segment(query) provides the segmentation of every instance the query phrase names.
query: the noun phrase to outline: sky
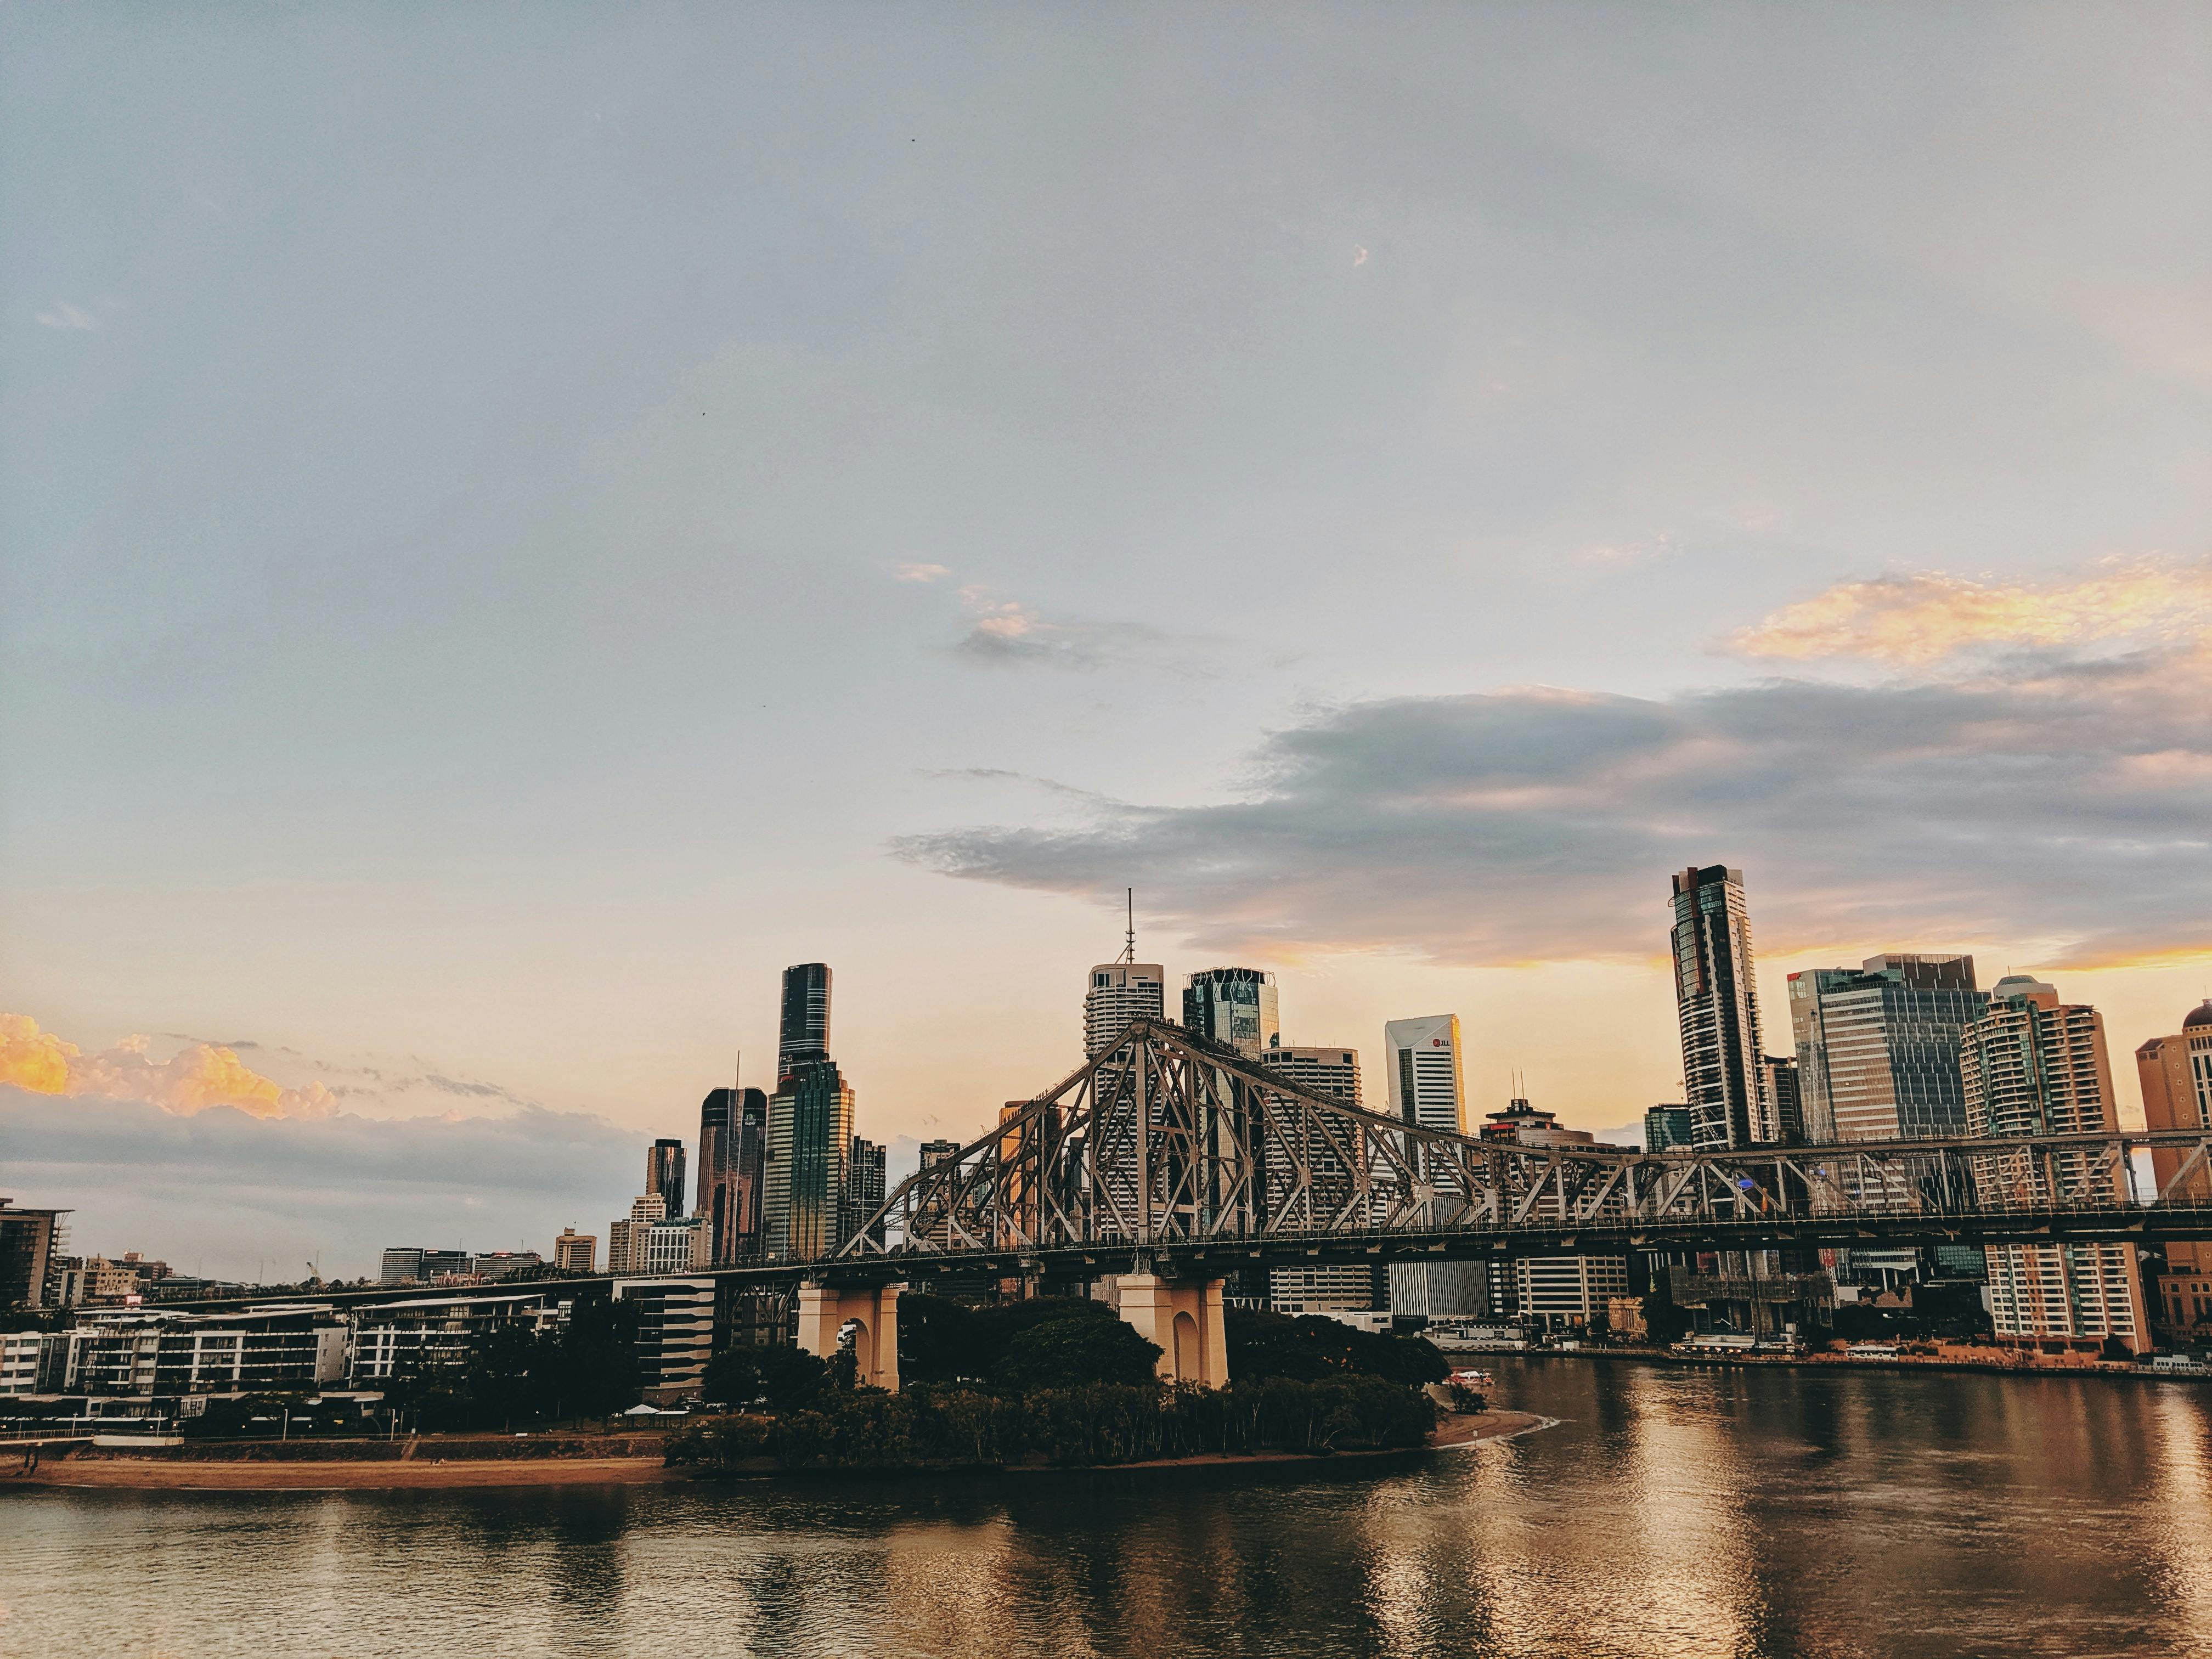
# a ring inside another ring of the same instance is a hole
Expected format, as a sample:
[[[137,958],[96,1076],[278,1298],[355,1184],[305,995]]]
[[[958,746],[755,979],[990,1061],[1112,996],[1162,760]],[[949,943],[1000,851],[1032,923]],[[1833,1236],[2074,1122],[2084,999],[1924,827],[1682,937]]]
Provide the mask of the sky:
[[[1386,1019],[1457,1011],[1473,1114],[1502,1106],[1513,1073],[1569,1124],[1607,1133],[1680,1091],[1666,939],[1669,871],[1696,862],[1745,871],[1771,1052],[1789,1049],[1784,975],[1891,950],[1972,951],[1984,980],[2028,969],[2105,1012],[2124,1114],[2138,1109],[2130,1054],[2212,989],[2212,15],[2198,6],[437,7],[87,6],[0,11],[0,1194],[73,1208],[76,1243],[230,1275],[363,1273],[386,1243],[538,1247],[627,1211],[652,1136],[693,1133],[707,1088],[771,1080],[777,975],[794,961],[835,968],[834,1047],[876,1139],[965,1138],[1075,1065],[1085,970],[1116,955],[1131,886],[1144,959],[1276,971],[1286,1039],[1378,1051]]]

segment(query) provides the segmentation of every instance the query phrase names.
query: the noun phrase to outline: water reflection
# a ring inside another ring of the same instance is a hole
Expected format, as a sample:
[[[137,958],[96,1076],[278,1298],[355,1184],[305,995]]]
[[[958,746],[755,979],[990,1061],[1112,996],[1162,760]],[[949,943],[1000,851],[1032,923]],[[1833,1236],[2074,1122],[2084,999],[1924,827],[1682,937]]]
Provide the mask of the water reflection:
[[[1141,1474],[446,1494],[0,1493],[0,1654],[424,1659],[454,1654],[875,1656],[1457,1655],[1915,1656],[1963,1653],[2212,1653],[2212,1399],[2193,1384],[1873,1373],[1702,1371],[1566,1358],[1501,1363],[1503,1394],[1565,1422],[1554,1431],[1382,1474],[1357,1469],[1230,1480]]]

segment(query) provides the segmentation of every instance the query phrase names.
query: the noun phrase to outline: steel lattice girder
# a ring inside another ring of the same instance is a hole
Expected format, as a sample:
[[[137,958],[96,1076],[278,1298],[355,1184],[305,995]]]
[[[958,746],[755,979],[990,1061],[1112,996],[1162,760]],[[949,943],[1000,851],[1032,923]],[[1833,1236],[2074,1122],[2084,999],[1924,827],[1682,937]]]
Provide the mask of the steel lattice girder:
[[[1173,1025],[1139,1020],[1103,1052],[954,1155],[904,1180],[839,1253],[841,1260],[1045,1253],[1091,1246],[1168,1250],[1239,1241],[1352,1238],[1381,1243],[1458,1232],[1559,1236],[1562,1230],[1771,1226],[1779,1237],[1859,1218],[1972,1224],[2028,1215],[2124,1213],[2174,1201],[2212,1168],[2212,1132],[2161,1131],[1992,1139],[1958,1138],[1667,1153],[1525,1146],[1422,1127],[1315,1091]],[[2179,1169],[2148,1198],[2134,1192],[2130,1153],[2152,1146],[2186,1152]]]

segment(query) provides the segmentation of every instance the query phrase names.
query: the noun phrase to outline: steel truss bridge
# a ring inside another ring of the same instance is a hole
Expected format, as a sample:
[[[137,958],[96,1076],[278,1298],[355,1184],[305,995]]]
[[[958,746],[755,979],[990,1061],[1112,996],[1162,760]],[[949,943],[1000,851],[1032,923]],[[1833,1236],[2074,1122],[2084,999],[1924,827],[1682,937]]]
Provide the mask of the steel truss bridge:
[[[1942,1139],[1661,1153],[1534,1146],[1424,1128],[1297,1085],[1281,1071],[1167,1024],[1138,1021],[1104,1051],[951,1156],[907,1178],[832,1259],[782,1267],[824,1282],[854,1285],[953,1274],[1048,1274],[1075,1279],[1133,1270],[1208,1279],[1244,1268],[1657,1250],[2212,1239],[2212,1129]],[[2148,1150],[2158,1174],[2146,1177],[2134,1154]]]
[[[1217,1279],[1245,1269],[1658,1251],[2212,1239],[2212,1128],[1869,1142],[1664,1153],[1529,1146],[1425,1128],[1301,1086],[1280,1071],[1164,1024],[1136,1022],[1104,1052],[949,1158],[904,1180],[833,1257],[692,1270],[736,1294],[786,1295],[802,1281],[848,1288],[963,1278],[1085,1279],[1136,1271],[1178,1279]],[[307,1299],[344,1307],[438,1296],[436,1288],[237,1293],[156,1304],[184,1312]],[[605,1290],[617,1281],[604,1277],[497,1281],[463,1294]],[[2143,1151],[2157,1172],[2146,1179],[2134,1155]]]

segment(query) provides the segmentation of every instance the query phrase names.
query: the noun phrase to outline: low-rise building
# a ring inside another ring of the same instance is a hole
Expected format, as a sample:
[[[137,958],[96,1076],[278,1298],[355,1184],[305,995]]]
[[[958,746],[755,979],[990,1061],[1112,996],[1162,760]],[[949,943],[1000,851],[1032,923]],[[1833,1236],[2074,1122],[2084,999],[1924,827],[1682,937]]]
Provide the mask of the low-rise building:
[[[2202,1268],[2186,1272],[2171,1272],[2156,1276],[2154,1317],[2177,1332],[2194,1334],[2199,1328],[2212,1328],[2212,1271]]]
[[[57,1260],[65,1245],[65,1227],[61,1218],[71,1212],[65,1209],[27,1209],[16,1207],[9,1198],[0,1196],[0,1308],[52,1306],[52,1279]]]
[[[152,1310],[95,1314],[69,1332],[62,1389],[68,1393],[142,1395],[289,1389],[337,1382],[345,1373],[348,1333],[335,1310],[327,1304],[290,1303],[221,1314]]]
[[[567,1306],[549,1291],[447,1295],[363,1306],[354,1310],[352,1340],[347,1374],[349,1387],[362,1388],[464,1364],[477,1340],[500,1326],[520,1322],[536,1332],[564,1318]]]
[[[470,1260],[470,1275],[481,1281],[492,1282],[513,1277],[519,1273],[544,1267],[544,1260],[538,1253],[531,1251],[501,1251],[476,1255]]]
[[[423,1247],[387,1247],[381,1254],[380,1282],[386,1286],[434,1283],[440,1279],[469,1276],[471,1271],[471,1256],[465,1250],[430,1249]]]
[[[715,1308],[715,1285],[710,1278],[644,1278],[621,1279],[612,1289],[615,1298],[636,1304],[640,1310],[638,1340],[641,1386],[647,1401],[663,1405],[697,1394],[712,1351]]]
[[[0,1333],[0,1396],[58,1393],[64,1385],[69,1343],[65,1334],[32,1330]]]

